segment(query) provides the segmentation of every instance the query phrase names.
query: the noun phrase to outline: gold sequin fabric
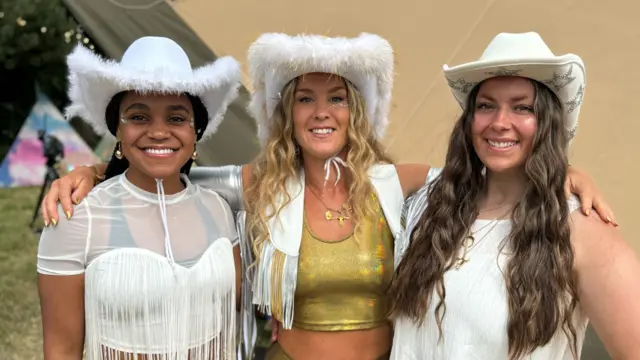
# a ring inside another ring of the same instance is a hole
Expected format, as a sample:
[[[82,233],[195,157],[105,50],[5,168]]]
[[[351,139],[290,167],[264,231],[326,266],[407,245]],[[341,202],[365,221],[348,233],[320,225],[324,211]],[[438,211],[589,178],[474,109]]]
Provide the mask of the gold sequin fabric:
[[[388,304],[385,293],[393,275],[393,237],[381,209],[375,219],[365,219],[356,240],[353,234],[345,239],[333,242],[324,241],[313,235],[305,221],[300,250],[295,298],[294,327],[314,331],[337,331],[367,329],[378,327],[387,321]]]

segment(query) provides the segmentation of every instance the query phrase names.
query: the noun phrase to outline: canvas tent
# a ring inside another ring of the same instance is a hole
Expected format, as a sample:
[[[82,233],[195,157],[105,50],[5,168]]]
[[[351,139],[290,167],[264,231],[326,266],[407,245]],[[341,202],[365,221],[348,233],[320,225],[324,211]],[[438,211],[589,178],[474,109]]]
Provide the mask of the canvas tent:
[[[389,129],[385,141],[397,161],[414,161],[442,165],[452,124],[460,110],[445,81],[442,70],[443,64],[453,65],[477,59],[493,36],[500,32],[538,31],[556,54],[577,53],[584,59],[587,69],[587,86],[577,134],[571,152],[571,163],[588,171],[593,177],[613,206],[625,237],[640,251],[640,228],[632,226],[640,196],[635,189],[635,182],[640,173],[640,161],[630,160],[640,155],[640,143],[635,138],[640,131],[640,121],[635,121],[633,109],[623,105],[636,93],[636,84],[640,83],[640,72],[636,67],[640,62],[640,29],[636,17],[640,10],[640,3],[632,0],[593,1],[545,0],[477,0],[376,1],[373,7],[369,1],[361,0],[347,1],[329,0],[311,9],[291,0],[273,0],[266,2],[243,0],[222,3],[208,0],[185,0],[169,2],[183,19],[218,56],[231,55],[242,61],[246,72],[246,52],[248,47],[261,33],[279,31],[295,34],[301,32],[351,36],[364,32],[378,33],[388,39],[396,52],[396,75]]]
[[[38,138],[38,130],[45,130],[47,134],[55,136],[64,146],[64,158],[61,163],[64,171],[68,171],[78,166],[96,163],[99,159],[65,119],[53,103],[43,93],[38,93],[36,102],[20,130],[9,151],[0,165],[0,187],[37,186],[42,185],[44,179],[46,159],[43,154],[43,144]]]
[[[215,60],[216,56],[184,22],[167,3],[154,0],[122,0],[118,1],[86,0],[63,0],[71,13],[92,39],[107,56],[119,60],[126,49],[134,40],[142,36],[163,36],[168,37],[179,43],[186,51],[194,68]],[[230,105],[218,132],[198,146],[199,157],[197,161],[198,165],[242,164],[251,161],[257,152],[258,146],[255,124],[246,111],[248,96],[247,90],[241,87],[238,99]],[[110,142],[101,142],[101,152],[109,152]]]

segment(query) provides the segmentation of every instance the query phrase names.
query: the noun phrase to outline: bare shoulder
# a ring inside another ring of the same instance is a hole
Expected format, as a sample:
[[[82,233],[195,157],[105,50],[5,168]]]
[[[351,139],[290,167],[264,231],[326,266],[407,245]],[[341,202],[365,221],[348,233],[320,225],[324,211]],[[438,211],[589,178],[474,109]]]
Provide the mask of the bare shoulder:
[[[578,270],[587,266],[604,266],[623,259],[634,259],[636,255],[634,250],[624,239],[622,235],[617,228],[610,224],[606,223],[593,211],[588,217],[580,211],[573,211],[570,217],[572,234],[571,238],[575,251],[575,263]]]
[[[395,164],[398,175],[405,197],[406,197],[413,193],[422,187],[425,182],[430,169],[430,165],[414,163]]]

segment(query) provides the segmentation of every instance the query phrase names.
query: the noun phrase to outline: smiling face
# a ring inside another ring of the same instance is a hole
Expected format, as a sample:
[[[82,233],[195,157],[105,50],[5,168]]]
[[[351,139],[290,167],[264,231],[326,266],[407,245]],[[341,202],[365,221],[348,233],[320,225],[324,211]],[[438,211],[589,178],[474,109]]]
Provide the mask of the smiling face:
[[[189,159],[193,154],[196,138],[193,121],[194,115],[191,102],[186,95],[143,95],[133,92],[128,92],[124,97],[120,105],[120,122],[118,123],[117,136],[121,144],[123,155],[130,162],[129,170],[133,176],[142,175],[156,179],[161,179],[173,176],[178,176],[180,169]]]
[[[523,168],[531,153],[537,128],[537,119],[534,113],[535,94],[535,87],[530,80],[519,77],[497,77],[487,80],[481,84],[476,98],[474,114],[471,131],[475,152],[488,170],[496,173]]]
[[[294,136],[301,149],[302,156],[316,158],[324,160],[336,155],[344,149],[347,143],[347,133],[349,125],[350,114],[345,81],[339,76],[323,73],[312,73],[301,76],[298,80],[294,95],[293,112],[293,120]]]

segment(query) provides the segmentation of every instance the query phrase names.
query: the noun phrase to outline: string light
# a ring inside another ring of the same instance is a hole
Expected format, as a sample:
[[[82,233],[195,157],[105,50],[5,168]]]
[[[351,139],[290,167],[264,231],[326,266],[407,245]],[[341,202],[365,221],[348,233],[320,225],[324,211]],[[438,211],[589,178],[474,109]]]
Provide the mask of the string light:
[[[64,40],[67,44],[71,43],[73,36],[75,39],[78,43],[81,43],[88,47],[89,49],[94,50],[95,48],[94,44],[92,44],[90,39],[84,35],[80,25],[76,29],[72,29],[64,32]],[[23,27],[27,25],[27,21],[21,16],[16,19],[16,23],[19,27]],[[48,33],[48,29],[45,25],[39,28],[40,33],[44,34]],[[0,19],[5,18],[5,13],[0,11]]]

